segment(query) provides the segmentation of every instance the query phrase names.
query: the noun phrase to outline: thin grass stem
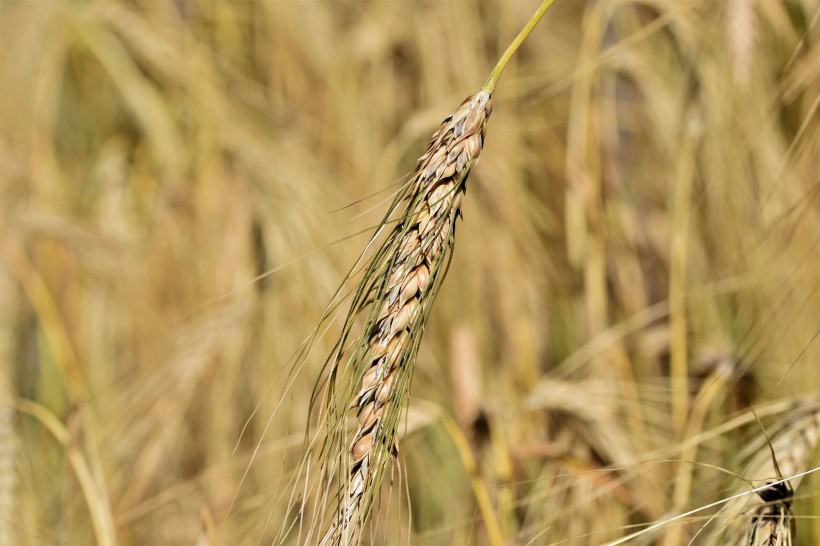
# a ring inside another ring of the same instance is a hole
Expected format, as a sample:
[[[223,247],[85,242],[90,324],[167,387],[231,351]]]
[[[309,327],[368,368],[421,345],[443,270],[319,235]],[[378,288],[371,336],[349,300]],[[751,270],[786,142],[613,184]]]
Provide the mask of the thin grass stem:
[[[496,85],[502,73],[509,61],[524,41],[529,35],[555,1],[556,0],[543,0],[539,7],[527,23],[508,47],[482,86],[482,90],[492,95]]]

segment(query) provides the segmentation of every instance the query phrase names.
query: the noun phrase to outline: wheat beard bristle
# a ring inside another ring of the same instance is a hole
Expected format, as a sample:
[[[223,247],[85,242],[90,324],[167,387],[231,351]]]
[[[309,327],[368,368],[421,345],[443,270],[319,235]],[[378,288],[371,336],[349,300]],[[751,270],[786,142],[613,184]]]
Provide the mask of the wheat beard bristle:
[[[406,196],[406,208],[368,266],[349,315],[353,316],[366,306],[378,308],[378,314],[370,313],[362,335],[361,358],[356,358],[356,381],[360,387],[349,405],[357,411],[358,425],[342,468],[347,468],[346,479],[335,518],[321,542],[322,546],[358,543],[385,468],[391,456],[397,454],[396,424],[405,399],[423,326],[439,285],[444,277],[453,242],[453,234],[466,186],[466,180],[482,149],[488,120],[492,110],[490,93],[480,91],[466,99],[454,113],[444,120],[416,165]],[[338,353],[334,366],[340,366]]]

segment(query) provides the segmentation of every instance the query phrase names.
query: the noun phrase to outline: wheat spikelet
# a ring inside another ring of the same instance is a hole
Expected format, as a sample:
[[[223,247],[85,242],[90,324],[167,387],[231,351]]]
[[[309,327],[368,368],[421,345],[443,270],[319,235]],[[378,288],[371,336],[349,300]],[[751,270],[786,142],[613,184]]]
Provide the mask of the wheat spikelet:
[[[482,90],[466,99],[453,114],[444,120],[421,157],[405,190],[396,198],[384,222],[402,204],[406,205],[392,229],[369,263],[353,299],[341,339],[331,363],[330,384],[343,384],[349,394],[327,399],[329,442],[344,441],[344,415],[349,405],[357,410],[358,426],[341,464],[344,481],[341,488],[337,513],[321,543],[327,546],[340,544],[357,543],[390,456],[397,452],[396,427],[407,393],[413,366],[426,319],[449,264],[456,220],[459,216],[467,178],[483,147],[487,121],[492,111],[490,92]],[[358,316],[366,313],[367,317],[360,337],[343,363],[343,344]]]

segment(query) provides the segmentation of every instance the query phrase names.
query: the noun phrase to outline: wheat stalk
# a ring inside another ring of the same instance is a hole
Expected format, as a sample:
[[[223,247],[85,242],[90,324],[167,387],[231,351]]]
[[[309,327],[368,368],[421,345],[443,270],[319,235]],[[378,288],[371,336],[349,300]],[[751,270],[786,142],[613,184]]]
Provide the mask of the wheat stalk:
[[[727,31],[728,45],[732,63],[733,76],[736,83],[742,86],[747,85],[749,81],[753,56],[758,33],[755,9],[755,0],[730,0],[728,7],[728,16]]]
[[[467,179],[483,148],[487,122],[492,111],[491,97],[499,77],[511,57],[555,0],[545,0],[508,48],[480,91],[466,98],[456,110],[442,122],[416,166],[410,179],[397,196],[371,242],[392,222],[392,228],[365,267],[363,277],[356,288],[340,339],[328,363],[329,373],[324,405],[327,433],[320,457],[327,480],[338,470],[341,475],[335,514],[320,545],[358,544],[390,457],[398,453],[396,428],[407,397],[414,364],[425,324],[452,257],[456,221],[460,215]],[[348,439],[345,429],[348,408],[356,410],[358,425],[352,439]],[[347,346],[356,318],[365,316],[362,333]],[[341,457],[333,458],[328,454],[339,450]]]
[[[19,445],[18,432],[15,426],[13,380],[13,353],[15,325],[17,315],[18,293],[11,276],[0,267],[0,299],[5,305],[4,313],[0,313],[0,546],[17,543],[15,524],[19,520],[20,512],[17,490],[16,460],[19,455]],[[4,265],[0,259],[0,264]]]

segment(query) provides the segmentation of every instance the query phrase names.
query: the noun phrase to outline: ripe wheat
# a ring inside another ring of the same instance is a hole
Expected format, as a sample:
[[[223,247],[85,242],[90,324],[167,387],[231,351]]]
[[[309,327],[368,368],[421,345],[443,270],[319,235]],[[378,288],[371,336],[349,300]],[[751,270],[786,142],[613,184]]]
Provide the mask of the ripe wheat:
[[[321,543],[325,545],[356,543],[391,454],[397,452],[396,427],[407,393],[413,365],[425,323],[440,284],[449,266],[456,220],[459,216],[467,178],[483,147],[487,121],[492,111],[491,94],[483,90],[466,99],[453,114],[444,120],[419,160],[405,192],[398,197],[391,210],[404,201],[406,207],[383,244],[375,253],[355,294],[344,332],[349,333],[354,318],[369,309],[361,342],[353,348],[348,364],[364,363],[362,369],[347,377],[357,379],[359,388],[350,405],[357,410],[358,425],[343,465],[347,479],[343,486],[337,514]],[[342,370],[343,352],[340,344],[331,369],[331,382]]]
[[[368,246],[375,245],[383,230],[392,224],[392,228],[370,258],[354,293],[339,340],[327,363],[328,373],[321,422],[327,432],[319,456],[321,482],[328,483],[339,475],[336,505],[329,527],[319,543],[323,546],[358,544],[390,458],[398,453],[397,424],[409,391],[409,385],[425,324],[452,257],[455,229],[468,176],[483,148],[487,123],[492,111],[491,96],[501,73],[511,57],[555,0],[543,0],[537,10],[509,46],[479,91],[465,99],[455,112],[443,121],[417,164],[409,181],[400,190]],[[347,412],[356,409],[358,426],[351,439],[346,431]],[[356,323],[363,316],[364,323],[358,336],[352,333]]]
[[[770,451],[776,455],[776,460],[770,455],[769,450],[761,441],[751,443],[738,457],[742,458],[755,453],[750,462],[744,470],[743,475],[781,479],[797,475],[808,469],[820,438],[820,400],[812,399],[799,403],[779,425],[774,432]],[[728,512],[743,515],[732,522],[734,528],[726,530],[728,536],[737,536],[735,543],[739,546],[788,546],[796,542],[796,522],[791,507],[792,498],[800,483],[800,478],[793,478],[760,491],[759,496],[766,504],[752,505],[756,498],[750,495],[739,498],[726,506]]]
[[[792,546],[796,538],[796,529],[794,517],[791,507],[794,492],[788,482],[775,483],[770,487],[758,492],[759,497],[766,502],[754,510],[749,530],[748,546]]]

